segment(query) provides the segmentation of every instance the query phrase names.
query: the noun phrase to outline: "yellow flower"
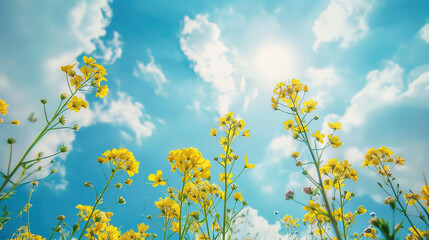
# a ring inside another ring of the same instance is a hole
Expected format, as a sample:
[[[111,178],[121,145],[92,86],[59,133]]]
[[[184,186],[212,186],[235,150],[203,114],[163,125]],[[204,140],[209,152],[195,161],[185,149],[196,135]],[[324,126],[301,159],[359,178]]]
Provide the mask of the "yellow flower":
[[[10,105],[6,104],[6,102],[4,100],[0,99],[0,114],[4,115],[8,112],[7,107]]]
[[[247,161],[247,155],[246,153],[244,158],[245,164],[245,168],[251,169],[255,167],[255,164],[249,164]]]
[[[303,105],[306,107],[302,109],[302,113],[310,113],[314,110],[316,109],[317,102],[312,100],[312,99],[307,100],[309,101],[305,101],[304,100]]]
[[[278,107],[278,101],[273,97],[271,97],[271,103],[273,104],[271,104],[273,108],[273,109],[277,109]]]
[[[134,181],[133,180],[132,181],[129,177],[124,183],[128,185],[132,185],[130,184]]]
[[[298,152],[293,152],[292,155],[293,158],[297,159],[300,155],[300,153]]]
[[[16,126],[20,125],[20,122],[18,120],[14,120],[11,122],[13,125],[18,125]]]
[[[83,106],[83,108],[87,108],[88,107],[88,103],[82,99],[77,97],[78,96],[74,96],[71,101],[67,104],[67,107],[71,110],[75,110],[77,113]]]
[[[285,127],[286,130],[288,130],[292,128],[294,124],[294,121],[290,119],[288,120],[283,123]]]
[[[336,130],[340,130],[341,128],[341,124],[337,122],[332,123],[330,122],[329,121],[328,125],[331,129]]]
[[[339,137],[337,136],[332,136],[332,134],[331,134],[329,135],[328,136],[329,141],[335,149],[336,148],[337,148],[343,144],[343,143],[339,141]]]
[[[323,134],[319,132],[321,131],[316,131],[316,132],[311,135],[317,140],[315,141],[317,141],[321,143],[324,143],[323,137],[324,139],[325,135]]]
[[[109,90],[107,85],[106,85],[99,87],[96,94],[96,97],[105,98],[103,97],[107,95]]]
[[[157,187],[159,185],[163,186],[167,183],[162,179],[162,171],[160,170],[158,170],[156,174],[155,176],[155,174],[151,174],[148,176],[148,180],[152,181],[154,182],[152,186],[155,187]]]
[[[85,56],[84,55],[83,60],[87,65],[93,66],[96,61],[91,57],[87,58],[89,57]]]
[[[86,80],[89,79],[92,71],[90,67],[86,66],[84,66],[80,68],[80,70],[83,74]]]
[[[70,79],[70,84],[71,86],[75,86],[75,90],[78,90],[81,86],[82,84],[80,83],[84,80],[81,76],[77,75],[75,77]]]
[[[179,224],[178,222],[172,222],[171,228],[170,228],[172,232],[179,233],[180,230],[178,229],[180,229]]]
[[[249,137],[250,136],[249,131],[250,130],[246,130],[241,134],[245,137]]]
[[[143,233],[149,229],[149,225],[147,225],[143,223],[142,222],[139,226],[138,224],[138,231],[139,233]]]
[[[69,65],[61,66],[61,70],[66,73],[67,73],[73,69],[76,64],[76,63],[72,65]]]
[[[309,205],[304,206],[304,210],[309,211],[309,215],[313,216],[316,215],[317,212],[316,211],[320,209],[320,204],[316,203],[315,204],[313,200],[309,200]]]
[[[221,182],[225,182],[225,179],[226,179],[227,182],[230,183],[233,181],[231,179],[233,175],[232,173],[227,173],[227,177],[225,178],[225,174],[219,173],[219,181]]]
[[[411,193],[407,194],[404,194],[403,196],[406,201],[407,204],[410,205],[414,205],[420,198],[420,196],[416,193]]]
[[[234,200],[239,201],[243,201],[243,197],[242,197],[241,193],[237,192],[233,194],[233,196]]]
[[[357,213],[361,215],[367,212],[367,211],[363,206],[359,206],[357,212]]]
[[[211,128],[210,135],[212,136],[216,136],[217,135],[217,131],[214,127],[212,130]]]

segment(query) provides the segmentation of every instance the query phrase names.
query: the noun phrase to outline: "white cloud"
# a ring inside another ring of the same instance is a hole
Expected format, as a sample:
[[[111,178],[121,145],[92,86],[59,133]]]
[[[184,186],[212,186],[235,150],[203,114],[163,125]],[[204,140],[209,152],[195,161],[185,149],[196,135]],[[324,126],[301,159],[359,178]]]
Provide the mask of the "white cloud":
[[[427,43],[429,43],[429,23],[427,23],[419,30],[419,34],[422,40],[423,40]]]
[[[316,40],[313,46],[313,50],[316,51],[321,43],[324,42],[341,41],[340,46],[344,48],[348,47],[351,43],[364,37],[369,30],[367,23],[367,18],[373,7],[373,0],[331,0],[326,10],[325,9],[314,23],[313,27],[313,31],[316,37]]]
[[[322,86],[329,86],[331,87],[337,85],[340,81],[340,77],[336,71],[334,67],[330,67],[320,68],[309,67],[306,72],[306,76],[308,77],[311,82],[311,87],[314,88]]]
[[[200,106],[201,102],[198,100],[194,100],[192,104],[193,105],[188,105],[187,108],[192,111],[194,111],[195,110],[198,114],[200,111]]]
[[[156,95],[166,94],[163,92],[162,85],[164,84],[168,81],[167,80],[164,74],[159,66],[155,64],[155,61],[153,57],[149,51],[150,62],[145,65],[143,62],[137,61],[137,69],[134,70],[134,76],[138,77],[142,76],[144,80],[151,82],[155,82],[154,83],[157,87],[155,91]]]
[[[250,207],[245,207],[241,213],[245,216],[240,218],[235,224],[234,229],[236,230],[231,239],[250,239],[254,240],[275,239],[283,239],[284,236],[280,235],[279,233],[281,229],[281,225],[279,221],[276,221],[276,223],[271,225],[264,217],[258,215],[258,211]]]
[[[244,100],[243,109],[243,111],[246,111],[250,102],[251,101],[256,99],[259,95],[259,90],[256,88],[254,88],[252,92],[247,95]]]
[[[118,32],[114,31],[113,34],[113,39],[106,42],[106,44],[102,41],[99,38],[94,41],[98,44],[98,49],[103,53],[99,55],[95,53],[93,55],[94,58],[103,59],[103,64],[111,64],[115,63],[116,60],[122,56],[122,52],[123,42],[120,40],[121,36]]]
[[[193,20],[186,15],[184,19],[184,26],[181,33],[180,44],[182,50],[189,60],[194,63],[193,70],[206,82],[211,83],[216,92],[215,96],[218,100],[216,108],[220,115],[229,111],[229,107],[231,103],[231,97],[236,91],[236,83],[233,75],[234,69],[227,56],[230,51],[220,39],[220,30],[218,26],[208,20],[208,15],[203,15],[197,14]]]
[[[131,129],[134,133],[138,144],[142,144],[142,139],[151,136],[156,127],[150,120],[150,116],[145,113],[144,106],[139,102],[133,101],[133,99],[124,92],[118,92],[119,98],[120,99],[108,101],[106,100],[104,104],[96,104],[94,111],[96,121],[113,124],[114,125],[125,125]]]
[[[124,140],[128,141],[132,141],[133,139],[133,137],[129,134],[126,132],[121,130],[120,132],[121,136],[125,139]]]
[[[347,109],[345,113],[340,120],[346,131],[350,128],[362,126],[365,122],[367,117],[372,113],[387,103],[397,100],[404,88],[403,85],[403,69],[398,65],[393,62],[388,62],[383,70],[374,70],[368,73],[367,78],[367,82],[363,89],[356,94],[354,96],[351,101],[351,105]]]
[[[253,177],[256,179],[264,179],[267,173],[271,169],[275,169],[275,166],[279,164],[282,159],[289,158],[293,152],[298,150],[298,146],[296,141],[292,137],[288,135],[284,135],[279,137],[275,137],[270,143],[266,151],[267,152],[264,160],[259,163],[255,163],[255,171],[252,171]]]
[[[429,96],[429,72],[426,72],[422,74],[415,80],[408,85],[408,90],[402,95],[405,97],[410,97],[422,100],[427,99]]]

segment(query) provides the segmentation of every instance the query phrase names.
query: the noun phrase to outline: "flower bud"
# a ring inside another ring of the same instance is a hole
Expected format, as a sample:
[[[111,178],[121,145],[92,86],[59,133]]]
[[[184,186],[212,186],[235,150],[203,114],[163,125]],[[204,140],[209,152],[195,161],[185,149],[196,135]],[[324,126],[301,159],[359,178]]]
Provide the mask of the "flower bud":
[[[237,190],[238,189],[238,185],[234,183],[234,184],[231,185],[231,189],[233,190]]]
[[[217,156],[213,158],[215,159],[213,160],[218,161],[218,157]]]
[[[68,151],[68,147],[64,145],[63,144],[60,148],[60,152],[63,152],[64,153]]]
[[[47,104],[48,101],[46,99],[42,99],[39,101],[43,104]]]
[[[16,140],[10,137],[10,138],[7,139],[7,143],[10,144],[15,144],[16,142]]]
[[[116,188],[121,189],[122,188],[122,184],[121,183],[117,183],[116,185],[115,183]]]
[[[296,159],[297,158],[301,155],[300,154],[299,152],[293,152],[292,155],[292,157]]]
[[[246,201],[244,201],[242,202],[243,206],[249,205],[248,204],[248,202]]]
[[[152,235],[152,239],[153,239],[157,238],[157,234],[153,233]]]
[[[301,161],[297,161],[296,164],[297,167],[301,167],[302,166],[302,162]]]
[[[74,233],[79,229],[79,225],[78,224],[74,224],[73,227],[73,233]]]
[[[311,195],[313,194],[313,190],[309,185],[308,187],[304,187],[302,190],[302,192],[306,194]]]
[[[314,120],[318,120],[319,118],[316,114],[314,117]]]
[[[294,199],[294,191],[292,190],[288,190],[290,191],[286,192],[285,197],[286,200]]]
[[[395,199],[392,197],[390,196],[386,198],[385,199],[383,203],[387,205],[390,205],[393,210],[395,207]]]
[[[33,181],[31,182],[32,186],[38,186],[39,184],[39,182],[37,181]]]
[[[51,174],[55,174],[58,170],[55,168],[54,167],[51,171]]]
[[[21,123],[17,120],[14,120],[10,122],[14,125],[15,125],[19,126],[20,124]]]
[[[148,215],[147,218],[149,220],[151,220],[151,215]]]
[[[79,130],[79,125],[75,124],[73,127],[74,130],[77,131]]]
[[[62,221],[66,218],[65,217],[64,215],[60,215],[56,218],[60,221]]]
[[[118,203],[120,204],[124,204],[127,202],[125,200],[121,195],[118,199]]]
[[[68,94],[64,93],[61,93],[60,98],[62,100],[64,100],[68,98],[69,97]]]
[[[85,187],[90,187],[91,185],[92,184],[88,181],[87,180],[84,184]]]
[[[231,209],[227,209],[227,213],[230,213],[231,211]]]
[[[63,115],[59,117],[58,122],[62,125],[64,125],[66,123],[66,119]]]

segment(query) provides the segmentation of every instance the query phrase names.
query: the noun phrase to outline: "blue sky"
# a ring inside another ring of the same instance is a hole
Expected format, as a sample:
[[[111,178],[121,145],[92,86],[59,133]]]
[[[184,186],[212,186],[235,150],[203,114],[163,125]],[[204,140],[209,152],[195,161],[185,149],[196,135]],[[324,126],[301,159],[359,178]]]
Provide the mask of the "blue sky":
[[[140,162],[140,171],[131,187],[111,191],[105,199],[114,201],[120,194],[127,199],[127,205],[114,207],[113,223],[129,229],[146,220],[142,215],[157,214],[153,202],[165,194],[158,189],[153,189],[146,177],[160,168],[174,179],[166,159],[170,150],[192,146],[198,148],[206,159],[211,159],[222,150],[208,131],[217,125],[216,118],[230,110],[245,120],[252,136],[237,143],[236,150],[241,157],[247,152],[249,160],[257,167],[246,173],[238,183],[251,208],[253,220],[261,231],[269,230],[274,235],[279,226],[274,211],[301,217],[304,211],[296,204],[284,201],[284,193],[289,189],[296,189],[297,199],[308,200],[299,190],[307,184],[296,168],[290,155],[294,151],[306,152],[282,127],[287,116],[271,110],[270,99],[275,83],[297,77],[308,84],[313,97],[318,103],[320,120],[314,123],[312,130],[326,129],[327,121],[340,121],[345,129],[339,134],[345,146],[326,153],[325,159],[336,157],[349,160],[361,174],[358,183],[349,185],[358,196],[354,201],[356,205],[364,205],[370,212],[381,208],[378,202],[385,197],[375,184],[376,178],[373,173],[360,168],[366,150],[372,147],[387,146],[407,160],[408,164],[396,173],[403,186],[418,191],[423,182],[423,171],[428,166],[426,157],[429,153],[427,118],[429,94],[429,3],[425,1],[347,1],[182,1],[96,1],[40,1],[4,1],[0,3],[0,97],[10,104],[8,118],[23,120],[33,111],[41,118],[40,98],[48,99],[51,109],[66,85],[59,66],[79,61],[84,54],[94,56],[108,71],[109,96],[101,100],[87,94],[90,108],[67,117],[70,123],[79,122],[81,129],[78,133],[57,132],[46,137],[46,143],[38,146],[39,151],[51,152],[64,143],[72,149],[66,156],[56,159],[58,174],[43,181],[33,195],[32,232],[47,236],[58,215],[64,214],[71,224],[76,215],[75,204],[90,204],[92,193],[82,186],[85,181],[100,185],[103,179],[96,158],[107,149],[125,147],[131,150]],[[42,125],[41,120],[23,131],[8,126],[1,128],[1,138],[19,135],[17,151],[25,147]],[[9,205],[10,211],[18,211],[25,203],[29,188],[23,186]],[[25,221],[18,217],[3,229],[0,236],[7,237]],[[362,216],[356,229],[366,227],[368,216]],[[1,157],[8,154],[6,142],[1,140]],[[385,206],[379,215],[388,217],[390,213]]]

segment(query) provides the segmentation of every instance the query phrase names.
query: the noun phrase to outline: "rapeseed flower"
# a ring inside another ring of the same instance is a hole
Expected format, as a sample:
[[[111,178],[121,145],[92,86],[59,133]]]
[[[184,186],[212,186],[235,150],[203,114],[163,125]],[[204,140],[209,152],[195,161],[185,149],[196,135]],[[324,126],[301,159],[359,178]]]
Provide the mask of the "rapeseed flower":
[[[160,170],[158,170],[156,174],[155,176],[155,174],[151,174],[148,176],[148,180],[149,180],[154,182],[152,186],[155,187],[157,187],[159,185],[163,186],[167,183],[163,180],[162,175],[162,171]]]
[[[8,112],[7,107],[10,105],[6,104],[6,103],[3,99],[0,99],[0,114],[4,115]]]

